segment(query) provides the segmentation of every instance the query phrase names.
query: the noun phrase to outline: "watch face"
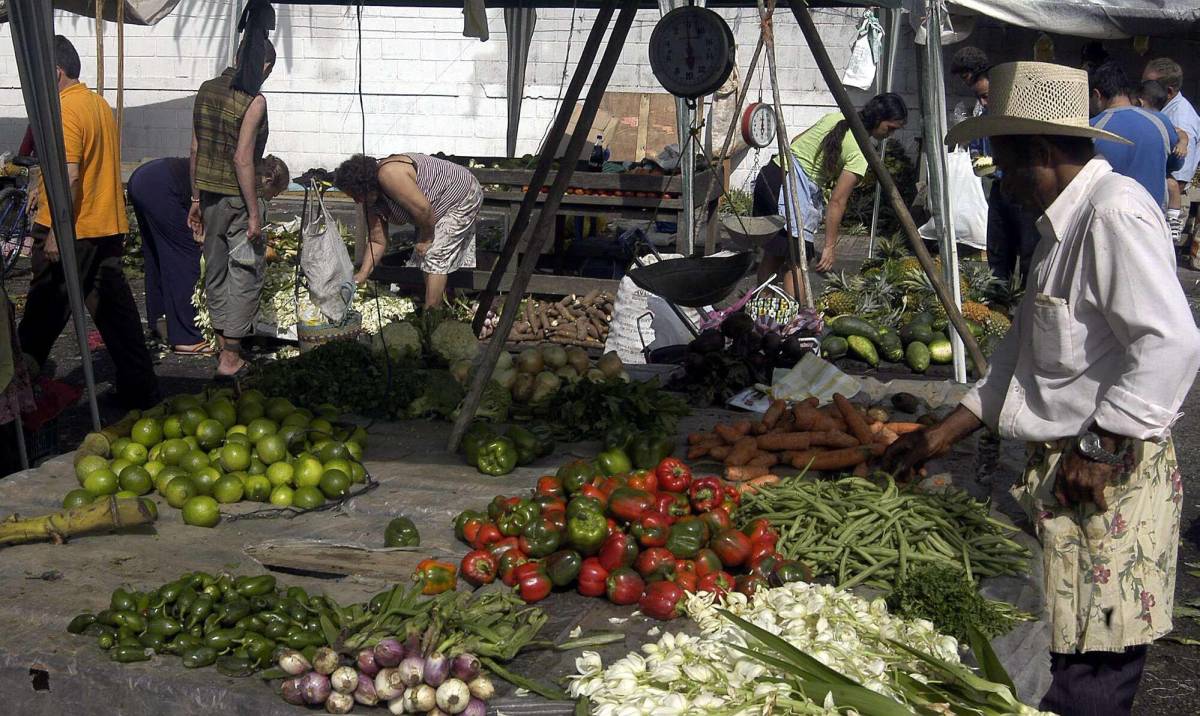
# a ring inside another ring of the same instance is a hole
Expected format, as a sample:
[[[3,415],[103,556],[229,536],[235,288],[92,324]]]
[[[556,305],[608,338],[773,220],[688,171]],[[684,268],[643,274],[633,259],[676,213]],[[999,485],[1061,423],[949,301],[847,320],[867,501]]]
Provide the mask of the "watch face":
[[[747,131],[745,138],[748,144],[757,148],[763,148],[769,146],[774,141],[777,129],[776,124],[776,117],[772,107],[762,103],[757,103],[749,108],[746,126]]]
[[[663,16],[653,31],[649,45],[649,58],[652,69],[664,88],[677,96],[694,98],[713,92],[725,81],[732,69],[732,47],[725,22],[718,14],[704,8],[688,6],[675,9]]]

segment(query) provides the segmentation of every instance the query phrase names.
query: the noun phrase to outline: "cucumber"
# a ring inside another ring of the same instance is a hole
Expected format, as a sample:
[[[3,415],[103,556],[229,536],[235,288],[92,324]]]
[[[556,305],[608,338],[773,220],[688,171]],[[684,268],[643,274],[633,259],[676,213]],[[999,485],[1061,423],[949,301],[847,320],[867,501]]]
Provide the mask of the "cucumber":
[[[842,337],[834,335],[830,335],[823,339],[821,343],[821,348],[822,356],[830,360],[842,357],[848,352],[848,344],[846,339]]]
[[[902,342],[898,335],[893,332],[884,333],[881,339],[880,349],[884,359],[890,362],[901,362],[904,358],[904,350]]]
[[[829,326],[835,335],[847,338],[854,336],[860,336],[866,338],[875,344],[879,343],[881,338],[878,330],[865,320],[849,315],[845,315],[836,317]]]
[[[930,349],[925,343],[917,341],[909,343],[905,352],[906,363],[910,369],[917,373],[923,373],[928,369],[930,362]]]
[[[915,320],[903,328],[899,334],[905,344],[916,342],[927,344],[932,341],[934,337],[934,332],[928,323],[919,323]]]
[[[927,311],[922,311],[914,316],[911,322],[914,325],[923,325],[928,326],[932,325],[934,318],[933,314]]]
[[[879,361],[879,357],[874,345],[870,340],[862,336],[856,335],[852,335],[846,338],[850,353],[855,357],[867,363],[873,367],[878,366]]]
[[[939,364],[947,364],[952,362],[953,358],[950,340],[942,336],[937,336],[929,345],[930,359],[932,363]]]
[[[969,330],[973,337],[978,338],[976,339],[983,337],[983,327],[979,324],[970,320],[966,321]]]
[[[932,331],[938,332],[945,331],[949,324],[948,318],[943,317],[943,318],[934,319],[931,324]]]

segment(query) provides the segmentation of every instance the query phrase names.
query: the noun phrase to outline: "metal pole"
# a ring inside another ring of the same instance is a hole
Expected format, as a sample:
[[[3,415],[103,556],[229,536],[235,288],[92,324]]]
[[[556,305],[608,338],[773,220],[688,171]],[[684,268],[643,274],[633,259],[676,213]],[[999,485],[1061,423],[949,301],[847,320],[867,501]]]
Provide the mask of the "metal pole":
[[[84,304],[75,252],[75,232],[72,194],[68,181],[58,92],[53,54],[53,20],[51,3],[40,0],[9,0],[8,5],[12,38],[25,103],[41,163],[45,190],[60,255],[76,335],[78,342],[94,431],[101,430],[92,363],[88,346]]]
[[[981,375],[987,371],[987,362],[949,291],[935,269],[932,258],[925,246],[909,210],[900,194],[895,182],[872,145],[869,135],[839,78],[838,70],[834,67],[810,13],[803,0],[789,0],[791,9],[810,48],[825,81],[839,107],[848,120],[851,131],[870,167],[875,173],[891,206],[896,213],[915,256],[931,282],[938,299],[946,309],[949,321],[964,338],[964,344]]]
[[[585,143],[589,139],[587,131],[576,131],[572,135],[560,164],[560,168],[547,195],[525,253],[514,276],[510,290],[513,295],[522,296],[539,258],[541,249],[551,232],[561,200],[577,165]],[[492,340],[487,344],[481,364],[476,371],[448,441],[448,450],[455,451],[466,428],[474,417],[486,386],[491,379],[499,354],[506,349],[504,337],[508,335],[516,318],[520,301],[510,300],[505,302]],[[637,12],[638,0],[622,0],[620,11],[578,117],[578,127],[591,127]],[[581,65],[578,71],[586,73],[589,65]]]
[[[676,250],[683,255],[691,255],[694,247],[694,223],[695,217],[693,197],[695,165],[695,150],[691,145],[692,131],[695,125],[695,105],[684,98],[676,98],[676,121],[679,144],[682,154],[680,160],[682,220],[677,228]],[[684,4],[683,0],[658,0],[660,16]]]
[[[616,0],[608,0],[600,7],[588,37],[582,50],[578,64],[565,92],[556,117],[548,135],[529,183],[529,188],[510,227],[500,256],[492,270],[487,284],[479,299],[479,304],[473,322],[473,330],[478,334],[498,292],[501,280],[523,239],[542,187],[551,169],[556,151],[564,136],[584,84],[593,65],[616,6]],[[585,126],[581,121],[576,124],[575,134],[588,135],[590,126]]]
[[[878,87],[881,93],[892,91],[893,79],[901,22],[902,9],[890,9],[885,11],[883,21],[885,34],[884,43],[884,52],[879,69]],[[868,257],[873,259],[877,232],[878,221],[882,198],[882,186],[877,180],[873,205],[868,252]],[[881,141],[880,154],[881,160],[886,161],[888,138]]]
[[[943,267],[943,277],[956,307],[961,308],[961,289],[959,278],[956,239],[953,222],[953,210],[948,179],[948,162],[945,144],[942,140],[946,133],[945,91],[940,31],[943,8],[941,0],[926,0],[926,15],[927,31],[925,53],[926,71],[921,73],[921,83],[925,100],[926,114],[923,123],[925,130],[925,148],[928,158],[930,196],[933,200],[937,224],[940,228],[939,239]],[[957,330],[951,330],[950,337],[956,382],[966,383],[966,365],[962,337]]]

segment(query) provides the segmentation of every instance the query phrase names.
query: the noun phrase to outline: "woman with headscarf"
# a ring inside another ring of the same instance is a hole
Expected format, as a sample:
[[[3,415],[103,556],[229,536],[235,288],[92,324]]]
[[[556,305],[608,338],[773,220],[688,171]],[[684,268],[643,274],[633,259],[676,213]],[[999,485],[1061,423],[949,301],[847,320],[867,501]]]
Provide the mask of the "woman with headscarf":
[[[425,306],[438,306],[444,298],[448,274],[463,267],[474,267],[476,225],[483,198],[482,189],[473,174],[465,167],[420,153],[404,153],[378,159],[361,154],[353,156],[338,167],[334,181],[337,188],[363,206],[368,233],[367,249],[354,280],[360,284],[366,281],[387,248],[387,224],[412,224],[417,232],[417,241],[410,265],[420,266],[425,275]]]

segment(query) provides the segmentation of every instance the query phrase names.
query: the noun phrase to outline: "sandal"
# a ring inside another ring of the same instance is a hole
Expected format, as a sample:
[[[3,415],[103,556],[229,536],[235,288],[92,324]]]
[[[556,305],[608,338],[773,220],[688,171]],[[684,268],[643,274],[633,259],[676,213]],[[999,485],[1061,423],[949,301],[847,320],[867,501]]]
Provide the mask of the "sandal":
[[[172,345],[171,350],[174,354],[181,355],[212,355],[216,353],[216,349],[212,348],[206,341],[189,345]]]
[[[213,376],[213,381],[219,383],[226,383],[231,382],[236,383],[247,376],[251,369],[251,363],[248,361],[244,361],[242,366],[233,374],[223,374],[219,372],[215,372]]]

